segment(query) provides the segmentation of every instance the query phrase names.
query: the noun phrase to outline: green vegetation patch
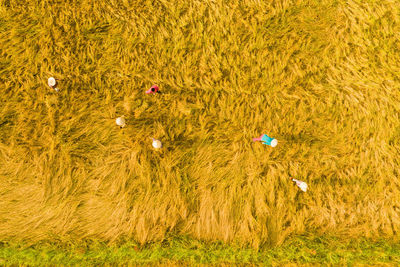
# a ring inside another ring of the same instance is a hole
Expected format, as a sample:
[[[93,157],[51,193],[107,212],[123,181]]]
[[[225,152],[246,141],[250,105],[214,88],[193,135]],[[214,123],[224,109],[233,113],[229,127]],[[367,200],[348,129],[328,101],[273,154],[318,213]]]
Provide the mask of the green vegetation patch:
[[[257,264],[267,265],[284,264],[315,264],[352,265],[356,264],[371,265],[393,265],[400,263],[400,244],[382,240],[371,240],[363,239],[346,241],[332,237],[321,237],[313,238],[304,236],[290,239],[281,246],[273,248],[263,248],[256,250],[233,245],[229,246],[219,243],[202,242],[186,238],[176,238],[168,241],[140,246],[134,243],[127,243],[116,246],[108,246],[104,243],[93,241],[70,246],[64,245],[44,244],[28,247],[15,244],[3,244],[0,249],[0,264],[26,264],[31,266],[38,265],[66,265],[131,264],[144,264],[165,263],[181,265],[190,264]]]

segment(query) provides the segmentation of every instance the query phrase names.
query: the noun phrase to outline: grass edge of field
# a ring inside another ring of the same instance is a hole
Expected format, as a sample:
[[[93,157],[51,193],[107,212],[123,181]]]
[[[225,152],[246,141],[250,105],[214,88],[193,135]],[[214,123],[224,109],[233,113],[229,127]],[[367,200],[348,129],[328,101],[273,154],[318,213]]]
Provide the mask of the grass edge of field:
[[[108,245],[98,241],[84,241],[79,244],[44,243],[28,246],[21,243],[1,243],[0,250],[0,265],[26,264],[30,266],[35,265],[71,265],[84,263],[88,265],[105,264],[142,264],[169,263],[182,264],[186,263],[207,264],[286,264],[290,263],[305,264],[352,264],[356,263],[365,264],[400,264],[400,243],[384,239],[374,240],[362,238],[349,240],[324,236],[311,238],[302,236],[290,239],[280,246],[269,248],[265,247],[257,250],[250,248],[224,244],[220,242],[208,243],[185,237],[176,237],[167,241],[154,243],[143,246],[130,242],[126,242],[119,245]]]

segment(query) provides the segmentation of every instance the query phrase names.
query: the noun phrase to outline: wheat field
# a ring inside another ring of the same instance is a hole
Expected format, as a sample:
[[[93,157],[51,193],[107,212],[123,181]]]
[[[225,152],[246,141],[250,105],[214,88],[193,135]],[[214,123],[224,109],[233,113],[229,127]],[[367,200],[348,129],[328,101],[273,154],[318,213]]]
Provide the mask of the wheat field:
[[[144,244],[182,235],[202,240],[244,244],[257,248],[264,245],[278,246],[289,237],[309,233],[317,235],[328,234],[346,238],[360,237],[398,239],[400,227],[400,118],[400,28],[399,23],[400,5],[399,1],[255,0],[151,1],[115,0],[97,1],[93,0],[59,1],[0,0],[0,239],[34,243],[47,240],[66,242],[95,239],[110,243],[131,240]],[[252,142],[252,138],[264,133],[276,138],[279,143],[275,148]],[[307,182],[310,190],[302,192],[290,181],[291,177]],[[49,76],[58,79],[60,91],[56,92],[46,84]],[[143,92],[156,83],[163,94],[149,96]],[[151,137],[162,140],[163,148],[157,151],[151,146]],[[114,123],[118,116],[125,116],[126,127],[121,129]]]

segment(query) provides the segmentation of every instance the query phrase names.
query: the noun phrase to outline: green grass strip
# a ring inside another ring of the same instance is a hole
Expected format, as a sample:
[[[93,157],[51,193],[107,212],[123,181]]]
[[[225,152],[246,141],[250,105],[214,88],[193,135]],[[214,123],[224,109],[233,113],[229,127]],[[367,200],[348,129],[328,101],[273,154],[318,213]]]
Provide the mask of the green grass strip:
[[[250,248],[243,248],[216,243],[208,244],[204,242],[183,238],[176,238],[167,242],[152,244],[140,247],[132,243],[127,243],[117,246],[108,246],[100,242],[93,242],[89,245],[80,244],[67,247],[53,244],[44,244],[26,247],[20,244],[3,244],[0,248],[0,265],[27,265],[31,266],[50,265],[74,265],[125,264],[144,264],[173,263],[177,265],[196,264],[255,264],[267,265],[296,263],[301,264],[346,265],[351,266],[355,264],[395,266],[400,264],[400,244],[382,240],[373,242],[365,239],[344,241],[331,237],[307,238],[303,236],[290,240],[279,247],[269,249],[265,248],[258,251]]]

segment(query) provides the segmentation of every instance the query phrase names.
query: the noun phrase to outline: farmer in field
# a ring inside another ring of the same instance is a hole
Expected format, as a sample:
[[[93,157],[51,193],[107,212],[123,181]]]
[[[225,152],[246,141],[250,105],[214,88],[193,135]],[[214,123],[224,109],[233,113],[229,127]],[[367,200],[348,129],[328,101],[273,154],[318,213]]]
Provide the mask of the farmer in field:
[[[277,144],[278,143],[276,139],[274,138],[272,138],[265,134],[261,135],[261,136],[257,138],[253,138],[254,143],[256,141],[261,141],[266,145],[270,145],[271,147],[275,147]]]
[[[161,93],[158,86],[157,85],[153,85],[150,89],[146,91],[146,94],[150,94]]]

